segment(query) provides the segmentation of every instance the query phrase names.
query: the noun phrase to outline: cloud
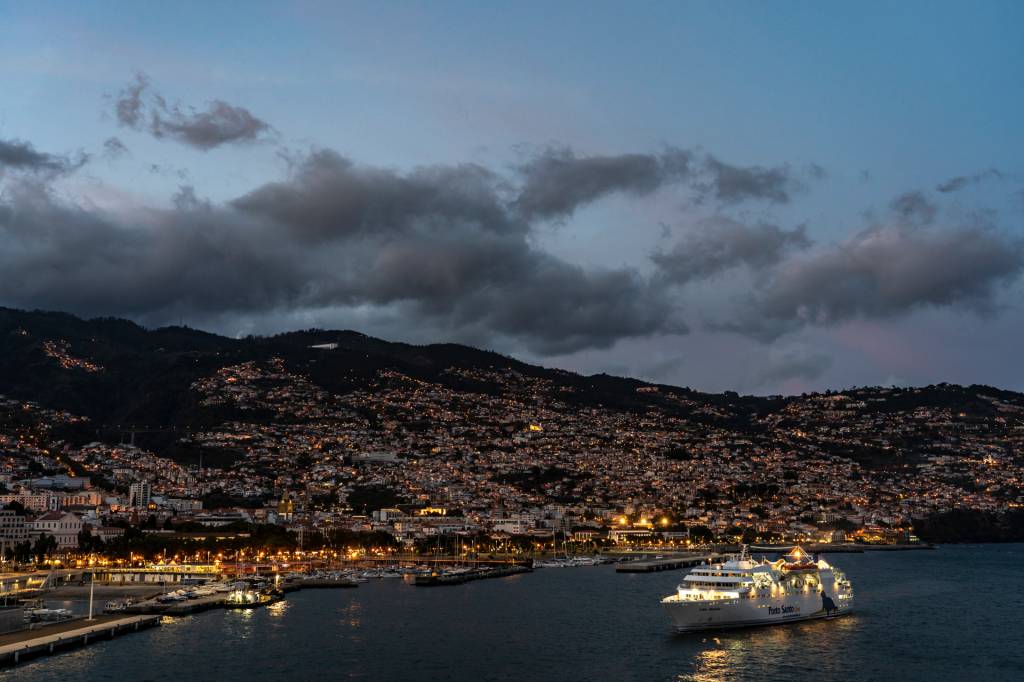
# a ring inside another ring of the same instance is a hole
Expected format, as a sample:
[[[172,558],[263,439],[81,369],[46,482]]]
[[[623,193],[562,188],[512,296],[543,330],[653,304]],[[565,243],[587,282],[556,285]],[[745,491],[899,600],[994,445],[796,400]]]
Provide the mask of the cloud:
[[[287,181],[265,185],[225,205],[209,203],[184,186],[174,198],[173,207],[116,214],[62,200],[43,183],[20,183],[0,198],[0,287],[7,305],[60,309],[85,314],[123,315],[164,324],[184,316],[276,315],[288,310],[375,310],[402,317],[407,328],[430,327],[450,338],[498,342],[547,355],[608,346],[623,338],[686,331],[670,298],[631,268],[582,268],[531,246],[528,226],[500,200],[496,175],[474,165],[428,166],[406,173],[359,165],[331,151],[310,154]]]
[[[780,347],[774,347],[769,351],[767,360],[761,367],[756,376],[754,386],[759,387],[776,384],[794,379],[813,380],[821,376],[832,364],[832,358],[828,355],[802,344]]]
[[[115,107],[115,114],[118,121],[122,126],[137,129],[142,125],[145,105],[143,98],[143,93],[149,86],[150,80],[145,74],[138,72],[135,76],[134,80],[122,89],[114,103]]]
[[[547,219],[562,220],[569,218],[578,208],[614,193],[642,196],[674,183],[686,183],[689,190],[695,192],[698,204],[711,196],[725,205],[756,200],[787,204],[793,193],[804,189],[805,185],[789,167],[737,166],[723,162],[713,155],[672,147],[659,154],[625,154],[613,156],[581,156],[567,148],[550,148],[517,168],[523,183],[514,205],[525,220]],[[827,171],[817,163],[807,164],[804,174],[808,179],[819,180],[827,177]]]
[[[1024,242],[984,223],[955,228],[926,228],[904,225],[871,227],[838,245],[804,257],[795,257],[774,267],[759,284],[758,291],[744,298],[736,320],[715,326],[738,331],[767,341],[806,325],[828,325],[859,317],[886,318],[927,307],[958,307],[985,313],[993,311],[997,287],[1015,281],[1024,269]]]
[[[936,186],[937,191],[943,193],[949,193],[958,191],[972,184],[976,184],[988,179],[1000,179],[1005,176],[996,168],[991,168],[984,171],[971,175],[954,177]]]
[[[692,152],[671,148],[660,154],[626,154],[614,156],[579,156],[569,148],[551,148],[517,168],[524,183],[514,205],[525,219],[564,219],[570,217],[578,207],[617,192],[640,196],[651,193],[667,183],[681,181],[689,174]]]
[[[456,230],[461,226],[472,225],[483,231],[524,235],[528,227],[505,209],[498,192],[501,179],[489,170],[474,164],[423,167],[406,174],[369,166],[360,166],[331,150],[319,150],[297,163],[291,179],[285,182],[269,183],[233,201],[234,207],[255,217],[262,217],[286,225],[299,237],[313,242],[363,235],[408,235],[417,229]]]
[[[711,196],[726,204],[742,202],[748,200],[761,200],[778,203],[788,203],[793,192],[802,188],[802,184],[793,174],[787,165],[769,168],[758,166],[745,167],[728,164],[709,154],[705,158],[702,169],[704,178],[694,185],[703,196]]]
[[[256,142],[272,131],[271,126],[244,107],[233,105],[219,99],[211,101],[205,110],[197,110],[191,107],[184,108],[179,104],[168,104],[164,97],[155,93],[147,99],[145,94],[150,85],[150,80],[144,73],[137,73],[134,81],[121,90],[114,102],[115,115],[120,125],[137,130],[144,130],[158,138],[170,138],[192,147],[205,151],[227,144],[239,144]]]
[[[165,111],[162,115],[155,113],[152,117],[150,130],[155,137],[170,137],[191,146],[205,151],[227,143],[253,142],[271,129],[268,123],[252,115],[246,108],[231,105],[221,100],[215,100],[209,104],[207,111],[192,111],[186,114],[176,106]]]
[[[123,315],[154,325],[185,318],[215,322],[311,318],[386,320],[389,328],[547,356],[611,347],[623,340],[686,333],[684,285],[743,267],[750,277],[728,282],[721,292],[737,304],[712,326],[767,340],[808,325],[827,325],[859,317],[891,317],[928,306],[993,311],[998,287],[1016,279],[1024,268],[1022,242],[984,223],[939,228],[937,210],[918,192],[894,199],[894,225],[875,225],[838,244],[814,249],[805,226],[787,229],[769,222],[745,223],[720,214],[699,222],[671,247],[652,254],[653,275],[632,267],[583,267],[544,249],[537,238],[538,222],[570,216],[578,207],[617,191],[638,196],[675,183],[688,192],[704,165],[689,152],[671,149],[659,153],[588,157],[565,150],[546,152],[506,175],[473,163],[421,166],[407,171],[363,165],[328,149],[293,157],[287,175],[225,202],[210,202],[186,182],[175,192],[169,208],[104,209],[55,189],[58,175],[72,164],[68,159],[39,152],[27,142],[0,142],[0,161],[6,167],[40,171],[6,174],[0,200],[0,304],[60,309],[87,315]],[[741,193],[730,180],[725,196],[773,196],[762,181]],[[146,82],[140,79],[128,92],[124,115],[132,121],[131,93],[144,98]],[[771,169],[739,170],[772,177]]]
[[[656,252],[651,257],[662,277],[669,282],[681,285],[693,280],[705,279],[743,264],[757,270],[773,265],[783,258],[787,251],[807,248],[812,244],[803,225],[788,231],[775,225],[762,223],[753,226],[744,224],[727,217],[719,215],[703,221],[681,241],[669,250]]]
[[[106,139],[103,144],[104,151],[103,154],[105,158],[112,160],[130,153],[127,147],[119,138],[113,136]]]
[[[937,207],[933,204],[919,191],[911,191],[898,196],[890,202],[890,208],[900,220],[907,224],[927,225],[932,223],[937,213]]]
[[[0,173],[5,169],[30,173],[59,174],[70,172],[84,165],[89,159],[88,155],[81,153],[74,157],[56,155],[37,151],[31,143],[14,139],[8,140],[0,139]]]

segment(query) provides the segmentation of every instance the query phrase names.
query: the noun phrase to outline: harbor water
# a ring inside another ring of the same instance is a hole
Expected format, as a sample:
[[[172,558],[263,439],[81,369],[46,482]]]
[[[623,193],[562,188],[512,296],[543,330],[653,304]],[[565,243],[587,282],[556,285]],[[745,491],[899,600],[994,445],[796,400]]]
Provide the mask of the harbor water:
[[[289,594],[285,602],[253,610],[213,611],[165,621],[164,626],[2,671],[0,680],[60,681],[109,680],[393,680],[817,680],[1024,680],[1024,545],[945,546],[936,550],[832,555],[827,558],[847,572],[856,590],[856,613],[840,619],[729,631],[676,635],[658,601],[673,590],[685,571],[617,575],[611,566],[538,570],[531,574],[443,587],[414,587],[396,579],[366,583],[353,590],[310,590]]]

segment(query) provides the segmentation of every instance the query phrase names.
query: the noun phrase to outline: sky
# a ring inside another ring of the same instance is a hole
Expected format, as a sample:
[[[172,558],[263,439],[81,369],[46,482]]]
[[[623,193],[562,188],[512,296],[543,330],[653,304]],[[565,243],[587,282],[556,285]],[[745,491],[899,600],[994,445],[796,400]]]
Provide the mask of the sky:
[[[1024,133],[1024,4],[1017,2],[804,3],[398,2],[23,3],[0,0],[0,306],[128,317],[150,327],[179,323],[233,336],[312,328],[343,328],[412,343],[462,342],[552,367],[617,374],[711,391],[782,394],[869,385],[984,384],[1024,391]]]

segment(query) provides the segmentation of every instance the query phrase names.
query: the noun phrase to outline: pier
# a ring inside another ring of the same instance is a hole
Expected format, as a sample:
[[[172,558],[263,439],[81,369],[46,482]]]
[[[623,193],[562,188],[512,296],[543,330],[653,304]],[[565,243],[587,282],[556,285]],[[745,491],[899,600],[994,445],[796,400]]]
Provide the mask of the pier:
[[[0,665],[15,665],[29,658],[57,653],[66,649],[110,639],[117,635],[133,632],[160,624],[160,616],[150,615],[131,616],[113,615],[96,616],[92,621],[84,619],[77,619],[47,626],[0,635]]]
[[[329,578],[304,578],[292,584],[286,583],[283,586],[284,591],[289,591],[303,589],[345,588],[354,588],[359,586],[355,581],[342,578],[337,579]]]
[[[520,566],[507,566],[503,568],[494,568],[475,570],[462,573],[450,574],[444,574],[416,575],[412,583],[416,586],[433,586],[456,585],[477,580],[503,577],[525,573],[532,572],[532,569]]]
[[[627,562],[620,564],[615,568],[617,573],[646,573],[670,570],[674,570],[720,560],[724,556],[717,554],[687,554],[664,558]]]

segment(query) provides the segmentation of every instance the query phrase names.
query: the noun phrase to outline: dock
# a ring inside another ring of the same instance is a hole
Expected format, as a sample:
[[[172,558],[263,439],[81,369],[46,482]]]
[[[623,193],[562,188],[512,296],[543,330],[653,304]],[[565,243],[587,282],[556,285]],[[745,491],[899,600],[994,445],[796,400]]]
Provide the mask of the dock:
[[[636,561],[630,561],[620,564],[616,568],[617,573],[646,573],[685,568],[720,560],[723,555],[713,554],[687,554],[664,558]]]
[[[358,587],[358,583],[344,578],[335,579],[331,578],[306,578],[296,582],[294,585],[285,585],[284,591],[303,589],[345,588],[354,588]]]
[[[532,569],[516,565],[512,565],[501,568],[490,568],[455,574],[441,574],[417,575],[413,580],[413,586],[433,586],[456,585],[477,580],[504,577],[532,572]]]
[[[227,598],[226,594],[217,594],[189,600],[184,602],[176,602],[163,612],[167,615],[174,616],[181,616],[223,606]]]
[[[103,615],[95,617],[92,621],[81,618],[29,630],[24,630],[0,635],[0,665],[15,665],[30,658],[57,653],[66,649],[110,639],[117,635],[124,634],[159,625],[161,616],[153,615],[126,616],[122,615]]]

